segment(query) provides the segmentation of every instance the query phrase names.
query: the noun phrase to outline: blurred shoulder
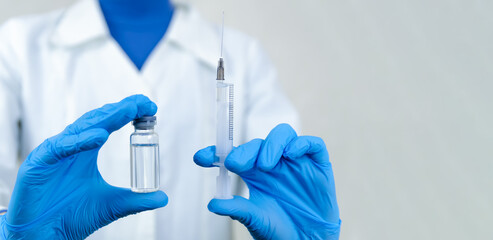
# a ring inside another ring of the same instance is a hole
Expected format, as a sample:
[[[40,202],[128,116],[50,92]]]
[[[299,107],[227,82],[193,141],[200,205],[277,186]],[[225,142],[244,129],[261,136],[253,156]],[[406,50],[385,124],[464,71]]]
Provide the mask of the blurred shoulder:
[[[28,15],[16,17],[10,19],[0,25],[0,38],[3,41],[7,40],[8,41],[15,45],[16,44],[24,42],[28,40],[34,41],[39,40],[49,35],[53,30],[57,24],[63,14],[63,9],[59,9],[47,13],[39,14]]]
[[[22,16],[12,18],[8,20],[0,25],[0,58],[1,70],[10,72],[13,76],[17,76],[18,71],[26,67],[25,63],[37,53],[48,41],[50,35],[63,12],[62,10],[57,10],[48,13]]]

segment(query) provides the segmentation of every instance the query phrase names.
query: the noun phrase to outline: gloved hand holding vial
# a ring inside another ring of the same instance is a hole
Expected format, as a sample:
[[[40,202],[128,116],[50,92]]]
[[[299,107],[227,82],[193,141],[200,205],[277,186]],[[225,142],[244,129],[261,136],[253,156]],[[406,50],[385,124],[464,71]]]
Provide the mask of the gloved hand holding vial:
[[[84,239],[98,229],[118,219],[128,215],[165,206],[169,200],[164,192],[155,190],[159,186],[154,183],[138,178],[136,189],[145,191],[156,191],[149,193],[136,193],[128,189],[112,186],[105,181],[98,170],[97,161],[99,151],[112,132],[116,131],[134,119],[139,119],[133,122],[139,134],[134,140],[135,144],[157,144],[157,135],[151,133],[155,117],[144,117],[145,122],[138,120],[145,116],[153,116],[157,110],[157,105],[143,95],[135,95],[124,99],[120,102],[106,105],[85,114],[59,134],[46,140],[34,150],[21,165],[8,210],[6,215],[0,216],[0,239]],[[135,160],[141,160],[139,154],[148,154],[152,152],[148,149],[144,150],[137,147]],[[145,173],[146,179],[153,179],[155,175]],[[141,131],[150,134],[142,139],[140,135]],[[145,155],[145,160],[154,160],[158,158],[149,157]],[[140,130],[143,124],[147,129]],[[143,170],[137,165],[137,170]]]

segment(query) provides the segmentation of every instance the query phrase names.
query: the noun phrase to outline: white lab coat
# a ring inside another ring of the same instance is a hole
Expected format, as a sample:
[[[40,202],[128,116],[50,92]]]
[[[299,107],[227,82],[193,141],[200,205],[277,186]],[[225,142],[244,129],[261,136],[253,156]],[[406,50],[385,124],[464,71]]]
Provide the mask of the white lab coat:
[[[220,41],[220,27],[204,21],[194,9],[184,5],[178,5],[167,32],[139,72],[109,33],[97,0],[83,0],[68,8],[41,15],[22,17],[11,20],[0,26],[0,205],[6,205],[18,165],[15,159],[23,159],[45,139],[58,133],[84,113],[107,103],[116,102],[132,94],[142,93],[150,97],[158,106],[156,129],[160,137],[161,169],[161,188],[169,195],[169,204],[161,209],[128,217],[115,222],[93,234],[90,239],[231,239],[231,223],[229,218],[214,215],[207,210],[207,203],[214,196],[216,169],[206,169],[196,166],[192,159],[194,153],[201,148],[215,143],[215,80]],[[271,128],[282,121],[297,125],[297,114],[280,89],[274,69],[257,42],[237,31],[226,28],[224,35],[224,56],[227,80],[235,83],[235,146],[256,137],[264,138]],[[129,136],[134,128],[129,124],[111,136],[100,152],[98,162],[99,170],[106,181],[115,186],[129,187]]]

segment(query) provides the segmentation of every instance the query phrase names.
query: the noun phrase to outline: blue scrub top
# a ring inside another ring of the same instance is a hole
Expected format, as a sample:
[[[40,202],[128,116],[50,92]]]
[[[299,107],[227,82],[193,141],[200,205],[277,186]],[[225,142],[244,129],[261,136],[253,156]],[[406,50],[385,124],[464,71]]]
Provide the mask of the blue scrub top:
[[[140,70],[151,53],[156,46],[163,37],[167,30],[172,17],[174,8],[168,0],[99,0],[101,8],[109,28],[110,33],[134,64]]]

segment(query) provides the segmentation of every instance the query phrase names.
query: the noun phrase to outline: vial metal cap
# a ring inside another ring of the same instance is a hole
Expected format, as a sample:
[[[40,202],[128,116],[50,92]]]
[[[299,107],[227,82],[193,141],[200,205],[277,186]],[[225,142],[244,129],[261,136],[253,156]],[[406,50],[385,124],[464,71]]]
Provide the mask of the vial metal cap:
[[[143,117],[133,120],[133,124],[136,129],[142,130],[153,129],[156,124],[156,116],[143,116]]]

